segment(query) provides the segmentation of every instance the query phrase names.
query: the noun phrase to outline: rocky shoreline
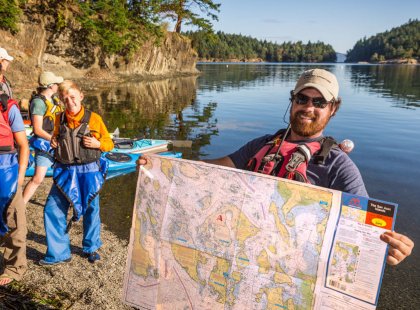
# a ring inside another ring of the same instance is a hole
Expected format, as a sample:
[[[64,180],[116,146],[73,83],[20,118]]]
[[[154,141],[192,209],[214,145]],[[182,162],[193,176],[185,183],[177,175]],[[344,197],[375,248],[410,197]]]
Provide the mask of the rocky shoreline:
[[[81,245],[83,236],[82,221],[73,224],[70,234],[72,257],[72,262],[51,267],[39,266],[38,261],[43,258],[46,248],[46,244],[43,220],[43,208],[52,183],[51,179],[47,177],[27,206],[28,236],[27,248],[28,270],[22,281],[14,283],[7,288],[0,288],[0,309],[132,309],[121,301],[123,282],[127,253],[128,239],[120,238],[112,232],[103,223],[101,234],[103,245],[99,251],[102,259],[91,265],[82,255]]]

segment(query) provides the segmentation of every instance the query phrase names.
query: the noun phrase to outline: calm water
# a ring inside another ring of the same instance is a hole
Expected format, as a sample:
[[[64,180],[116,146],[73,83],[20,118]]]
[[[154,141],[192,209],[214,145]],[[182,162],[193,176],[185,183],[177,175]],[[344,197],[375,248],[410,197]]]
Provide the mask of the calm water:
[[[193,149],[183,151],[186,158],[213,158],[229,154],[251,139],[287,126],[282,119],[288,107],[289,93],[301,72],[312,65],[226,64],[202,64],[197,67],[202,72],[202,76],[136,83],[127,83],[109,88],[87,90],[87,101],[92,109],[103,115],[110,131],[118,127],[123,136],[177,139],[189,139],[193,141]],[[420,66],[371,66],[334,64],[319,66],[335,72],[341,87],[340,92],[343,102],[341,109],[331,121],[325,133],[339,140],[347,138],[355,142],[356,148],[350,155],[360,169],[371,197],[396,202],[399,206],[396,230],[408,235],[418,243],[413,255],[397,268],[387,267],[381,291],[379,309],[420,309],[420,159]],[[108,181],[102,195],[102,217],[105,224],[122,238],[128,239],[135,186],[135,177],[131,175]]]

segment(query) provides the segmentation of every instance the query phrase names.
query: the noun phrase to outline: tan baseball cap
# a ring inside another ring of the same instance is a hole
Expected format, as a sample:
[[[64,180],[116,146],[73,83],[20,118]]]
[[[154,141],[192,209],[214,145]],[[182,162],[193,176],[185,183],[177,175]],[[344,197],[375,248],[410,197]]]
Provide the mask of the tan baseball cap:
[[[47,71],[44,72],[42,72],[39,77],[39,84],[46,87],[49,85],[54,84],[58,84],[64,81],[63,77],[59,76],[56,76],[54,73]]]
[[[0,48],[0,60],[4,59],[9,61],[13,61],[14,58],[8,54],[8,53],[5,48]]]
[[[338,98],[339,87],[338,82],[334,74],[326,70],[322,69],[313,69],[304,71],[298,80],[294,89],[293,94],[297,94],[302,90],[306,88],[314,88],[318,90],[327,101],[331,101],[333,99],[337,100]]]

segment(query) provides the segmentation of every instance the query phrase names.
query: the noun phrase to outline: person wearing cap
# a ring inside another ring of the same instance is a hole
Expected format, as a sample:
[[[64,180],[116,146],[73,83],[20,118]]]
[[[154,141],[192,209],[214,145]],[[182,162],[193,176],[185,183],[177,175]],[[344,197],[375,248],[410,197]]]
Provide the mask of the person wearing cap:
[[[57,114],[63,111],[60,101],[56,95],[59,83],[63,82],[63,78],[51,72],[45,71],[40,74],[39,79],[39,86],[32,96],[29,107],[29,112],[33,128],[32,136],[29,142],[31,147],[35,150],[35,172],[33,177],[27,184],[23,193],[23,199],[26,205],[34,194],[36,190],[43,181],[47,171],[53,165],[53,150],[50,143],[54,127],[55,118]]]
[[[5,49],[0,47],[0,94],[7,94],[9,98],[13,98],[13,94],[11,85],[9,81],[7,79],[4,74],[7,70],[11,61],[13,61],[14,58],[8,54],[8,53]]]
[[[280,130],[276,133],[263,136],[252,140],[230,155],[221,158],[204,161],[209,163],[258,172],[310,183],[315,185],[363,196],[368,196],[362,177],[357,167],[344,151],[339,148],[332,138],[324,137],[323,132],[329,121],[337,112],[341,104],[341,99],[338,95],[339,91],[339,86],[335,75],[324,69],[311,69],[303,72],[291,93],[290,123],[287,129]],[[393,232],[388,232],[380,236],[382,240],[390,245],[387,260],[389,264],[396,265],[411,254],[414,243],[406,236]],[[137,164],[144,164],[141,158]]]

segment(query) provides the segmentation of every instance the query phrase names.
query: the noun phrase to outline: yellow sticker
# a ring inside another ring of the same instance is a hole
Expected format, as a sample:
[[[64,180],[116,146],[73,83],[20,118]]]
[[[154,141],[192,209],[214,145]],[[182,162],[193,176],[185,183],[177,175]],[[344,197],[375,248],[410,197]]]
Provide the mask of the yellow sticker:
[[[386,226],[386,221],[382,220],[384,219],[377,218],[373,218],[372,221],[372,223],[376,226],[382,227]]]

